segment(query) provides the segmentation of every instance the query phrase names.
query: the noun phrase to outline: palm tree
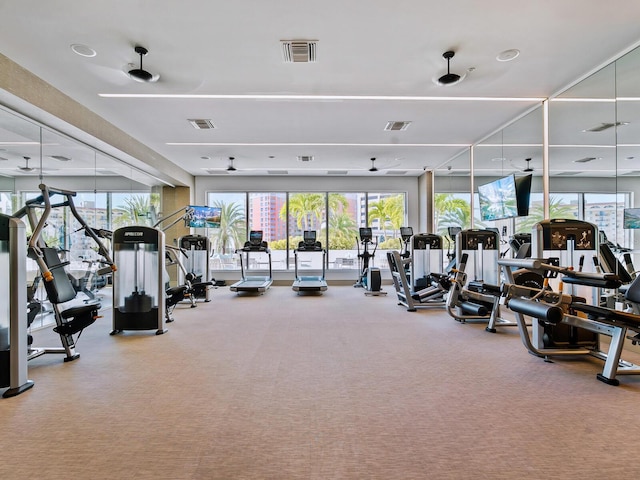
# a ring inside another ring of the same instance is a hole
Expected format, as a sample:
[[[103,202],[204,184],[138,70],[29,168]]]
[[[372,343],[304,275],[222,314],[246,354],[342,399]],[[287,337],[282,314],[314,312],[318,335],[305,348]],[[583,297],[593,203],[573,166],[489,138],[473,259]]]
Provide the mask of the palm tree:
[[[231,253],[244,244],[246,237],[246,223],[245,212],[243,206],[235,202],[227,203],[218,199],[213,206],[221,209],[220,227],[214,231],[211,237],[213,250],[222,254]]]
[[[114,214],[114,229],[121,226],[132,225],[152,225],[156,223],[157,219],[157,212],[159,209],[159,194],[155,193],[148,194],[132,195],[124,200],[124,206],[115,207],[114,211],[120,214],[116,217]]]
[[[296,193],[289,196],[289,215],[295,219],[298,230],[307,230],[314,225],[319,224],[322,220],[325,207],[325,195],[321,193]],[[279,216],[282,220],[286,220],[287,209],[284,204],[279,213]]]
[[[393,239],[397,238],[397,234],[402,226],[404,225],[405,219],[405,204],[403,195],[395,195],[395,196],[387,198],[385,204],[385,211],[387,215],[389,223],[393,230]]]
[[[434,201],[434,212],[436,229],[438,234],[443,235],[447,235],[448,227],[453,227],[470,228],[471,224],[471,211],[470,204],[463,199],[456,198],[451,194],[445,193],[435,194]]]
[[[577,210],[575,205],[573,205],[562,203],[562,198],[554,197],[549,196],[549,218],[570,218],[568,219],[577,218]],[[544,210],[544,205],[540,203],[535,203],[530,210],[529,215],[518,222],[518,232],[530,232],[533,226],[537,223],[545,219]]]
[[[384,237],[386,238],[386,229],[387,219],[386,204],[385,199],[380,199],[380,200],[373,202],[368,205],[368,210],[367,215],[369,227],[374,221],[378,220],[379,224],[379,227],[383,232]]]
[[[357,242],[357,225],[355,220],[347,213],[334,213],[329,218],[329,249],[345,250],[354,248],[354,243]]]

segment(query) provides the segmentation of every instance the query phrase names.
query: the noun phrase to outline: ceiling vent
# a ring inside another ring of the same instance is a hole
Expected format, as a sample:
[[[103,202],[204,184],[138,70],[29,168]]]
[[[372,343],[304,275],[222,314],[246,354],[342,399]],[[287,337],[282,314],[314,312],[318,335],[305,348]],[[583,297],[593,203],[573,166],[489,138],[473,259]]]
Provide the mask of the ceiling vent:
[[[575,163],[587,163],[597,159],[597,157],[586,157],[576,160],[572,161]]]
[[[555,174],[558,176],[572,176],[577,175],[581,173],[580,171],[565,171]]]
[[[310,162],[314,160],[314,157],[312,156],[298,156],[297,159],[298,161],[306,163],[306,162]]]
[[[188,119],[188,122],[196,129],[214,129],[215,127],[211,120],[209,119]]]
[[[226,175],[229,173],[225,170],[215,169],[205,169],[206,172],[211,175]]]
[[[110,170],[102,169],[97,169],[96,172],[98,174],[108,176],[119,176],[119,174]]]
[[[583,132],[599,132],[607,130],[611,128],[621,126],[627,125],[630,123],[628,122],[617,122],[613,123],[602,123],[593,127],[583,130]]]
[[[50,157],[59,161],[65,161],[63,162],[71,161],[71,158],[69,157],[64,156],[60,155],[54,155]]]
[[[288,175],[288,171],[286,170],[267,170],[268,175]]]
[[[317,61],[317,40],[283,40],[281,42],[283,59],[285,63],[313,63]]]
[[[330,170],[326,172],[329,175],[347,175],[348,171],[344,170]]]
[[[389,121],[383,130],[388,131],[402,131],[406,130],[411,123],[411,121]]]
[[[404,170],[388,170],[384,173],[387,175],[406,175],[408,171]]]
[[[640,175],[640,171],[630,171],[621,175],[628,176],[638,176]]]

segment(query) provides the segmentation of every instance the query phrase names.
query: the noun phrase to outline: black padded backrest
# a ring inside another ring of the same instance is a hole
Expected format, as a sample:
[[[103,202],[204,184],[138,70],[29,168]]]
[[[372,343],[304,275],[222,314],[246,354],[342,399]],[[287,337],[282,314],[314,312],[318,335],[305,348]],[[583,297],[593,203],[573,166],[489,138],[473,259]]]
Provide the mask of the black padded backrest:
[[[43,281],[50,302],[54,304],[60,304],[71,300],[76,297],[76,292],[64,267],[68,264],[60,260],[55,248],[42,248],[44,261],[47,265],[53,277],[52,281]]]
[[[627,284],[633,280],[630,273],[629,273],[624,265],[620,262],[611,249],[608,244],[604,243],[600,245],[601,264],[608,272],[617,274],[620,278],[623,284]]]

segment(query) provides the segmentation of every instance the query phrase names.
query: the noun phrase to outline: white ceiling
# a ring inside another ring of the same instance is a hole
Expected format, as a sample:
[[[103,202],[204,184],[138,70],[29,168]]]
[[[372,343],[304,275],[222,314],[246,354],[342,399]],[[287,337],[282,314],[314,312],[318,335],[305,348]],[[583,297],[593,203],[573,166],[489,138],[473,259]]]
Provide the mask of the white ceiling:
[[[511,0],[430,2],[423,0],[341,0],[304,1],[122,0],[105,2],[20,0],[0,3],[0,52],[193,175],[225,174],[229,156],[235,157],[236,175],[255,174],[325,175],[329,171],[347,171],[352,175],[369,175],[370,158],[375,157],[380,174],[420,175],[423,170],[446,166],[451,159],[534,106],[625,51],[640,40],[640,2],[618,2],[615,7],[600,0],[543,0],[520,2]],[[281,40],[318,40],[317,63],[283,63]],[[507,155],[487,149],[487,154],[477,153],[478,161],[524,166],[524,156],[538,156],[539,146]],[[123,72],[140,61],[133,49],[138,44],[150,50],[143,63],[145,69],[161,77],[156,83],[137,83]],[[462,82],[445,88],[432,81],[447,72],[442,53],[448,50],[456,51],[450,71],[466,76]],[[112,98],[100,94],[155,94],[219,96],[215,98]],[[195,130],[187,120],[195,118],[212,119],[214,130]],[[75,54],[69,46],[82,43],[98,53],[89,59]],[[407,131],[383,131],[388,121],[412,121]],[[520,49],[520,56],[509,62],[497,62],[496,56],[507,49]],[[23,162],[19,151],[5,168],[16,170],[11,162]],[[298,155],[313,155],[314,161],[304,163],[297,160]],[[471,100],[467,97],[491,97],[495,100]],[[533,129],[542,128],[536,119]]]

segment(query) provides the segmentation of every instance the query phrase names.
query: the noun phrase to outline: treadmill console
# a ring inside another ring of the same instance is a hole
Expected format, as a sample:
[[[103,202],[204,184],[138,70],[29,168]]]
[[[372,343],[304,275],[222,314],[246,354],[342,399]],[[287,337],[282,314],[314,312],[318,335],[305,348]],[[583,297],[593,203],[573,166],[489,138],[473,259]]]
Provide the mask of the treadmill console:
[[[267,247],[267,242],[262,241],[263,235],[263,231],[255,231],[251,230],[249,236],[249,241],[245,242],[243,250],[260,251],[264,251]]]
[[[305,230],[303,233],[303,241],[299,242],[298,246],[298,250],[303,251],[319,251],[323,249],[320,241],[316,241],[316,231],[309,231]]]

